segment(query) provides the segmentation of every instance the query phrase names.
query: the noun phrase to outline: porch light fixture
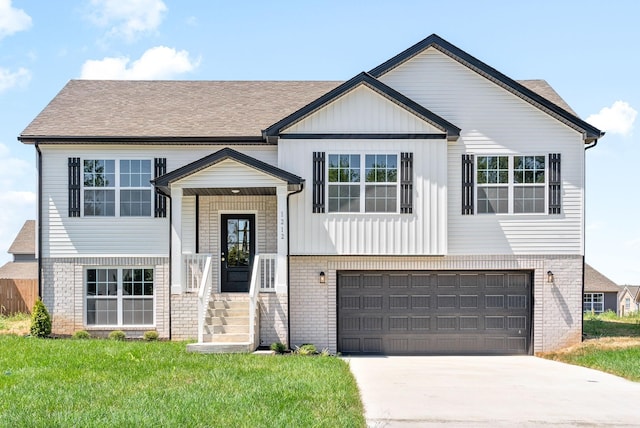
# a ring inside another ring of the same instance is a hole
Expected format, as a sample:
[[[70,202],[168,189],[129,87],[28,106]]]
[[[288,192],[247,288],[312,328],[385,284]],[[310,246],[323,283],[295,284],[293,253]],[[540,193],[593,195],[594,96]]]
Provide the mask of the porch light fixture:
[[[547,273],[547,282],[549,283],[553,283],[554,281],[554,276],[553,272],[549,270]]]
[[[240,192],[240,190],[238,189],[233,189],[231,190],[232,194],[239,194]]]
[[[322,272],[324,271],[320,272],[319,276],[319,280],[321,284],[324,284],[326,281],[326,276],[324,272]]]

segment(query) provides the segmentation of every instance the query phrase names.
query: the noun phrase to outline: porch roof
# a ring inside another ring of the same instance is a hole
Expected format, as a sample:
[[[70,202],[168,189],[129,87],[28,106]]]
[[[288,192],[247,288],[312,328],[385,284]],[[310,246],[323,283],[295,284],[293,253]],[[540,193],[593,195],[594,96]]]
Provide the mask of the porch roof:
[[[204,169],[226,160],[233,160],[261,172],[286,182],[289,190],[294,191],[302,189],[304,179],[294,174],[227,147],[168,173],[158,177],[151,181],[154,186],[163,194],[171,196],[171,184]],[[258,190],[251,191],[246,188],[244,193],[263,194]],[[210,194],[217,194],[214,188],[207,191]]]

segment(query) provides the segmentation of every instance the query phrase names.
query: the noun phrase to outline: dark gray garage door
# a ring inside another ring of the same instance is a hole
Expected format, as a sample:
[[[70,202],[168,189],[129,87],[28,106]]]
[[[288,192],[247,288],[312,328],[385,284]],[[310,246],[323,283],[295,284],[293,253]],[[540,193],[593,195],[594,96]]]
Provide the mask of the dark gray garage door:
[[[343,271],[338,273],[338,346],[341,353],[421,354],[529,354],[531,338],[531,271],[387,271],[383,272]]]

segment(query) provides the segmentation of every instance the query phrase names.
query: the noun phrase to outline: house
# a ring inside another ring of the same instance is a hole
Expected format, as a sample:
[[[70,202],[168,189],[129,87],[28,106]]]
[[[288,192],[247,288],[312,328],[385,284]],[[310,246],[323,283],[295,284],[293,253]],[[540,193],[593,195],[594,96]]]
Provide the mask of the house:
[[[583,308],[583,312],[601,313],[607,311],[612,311],[617,314],[618,312],[618,296],[622,289],[618,285],[588,264],[585,264],[584,281]]]
[[[513,80],[434,34],[385,62],[344,82],[126,81],[70,81],[18,137],[23,143],[34,145],[38,156],[39,210],[43,300],[53,315],[53,331],[66,335],[83,328],[97,334],[120,328],[132,337],[152,328],[171,340],[199,338],[192,348],[207,351],[251,349],[278,341],[294,346],[306,343],[344,353],[423,354],[526,354],[552,350],[581,341],[585,154],[604,133],[579,118],[546,82]]]
[[[619,299],[618,303],[619,307],[619,315],[621,316],[630,315],[639,311],[640,311],[640,286],[625,285],[619,295]]]
[[[13,255],[13,260],[0,267],[0,314],[25,313],[30,312],[38,295],[38,264],[36,260],[36,233],[34,220],[27,219],[7,252]]]

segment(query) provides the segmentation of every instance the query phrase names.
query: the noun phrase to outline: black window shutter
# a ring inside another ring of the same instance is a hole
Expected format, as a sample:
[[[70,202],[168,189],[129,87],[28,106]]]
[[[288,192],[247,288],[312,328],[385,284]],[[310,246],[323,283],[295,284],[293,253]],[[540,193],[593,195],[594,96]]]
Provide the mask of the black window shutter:
[[[474,215],[474,155],[464,154],[462,156],[462,215]]]
[[[80,217],[81,212],[80,207],[80,194],[81,190],[80,181],[80,158],[76,157],[68,158],[68,213],[69,217]]]
[[[325,213],[325,152],[314,152],[313,155],[313,213]]]
[[[166,205],[166,197],[156,191],[155,196],[155,207],[154,216],[158,218],[162,218],[166,217],[167,213]],[[155,166],[154,171],[154,179],[162,175],[166,174],[166,158],[155,158],[154,163]]]
[[[401,197],[400,206],[400,212],[404,214],[409,214],[413,212],[413,153],[401,153],[400,190]]]
[[[558,153],[553,154],[549,154],[549,183],[548,188],[549,210],[549,214],[561,214],[561,155]]]

